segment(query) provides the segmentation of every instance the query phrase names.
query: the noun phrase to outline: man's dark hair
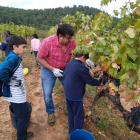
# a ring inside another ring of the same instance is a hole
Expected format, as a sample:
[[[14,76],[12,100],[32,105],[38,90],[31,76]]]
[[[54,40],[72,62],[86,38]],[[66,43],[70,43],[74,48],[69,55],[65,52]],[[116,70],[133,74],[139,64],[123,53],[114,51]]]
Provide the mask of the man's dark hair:
[[[18,48],[18,46],[23,44],[27,44],[27,42],[23,37],[15,35],[14,34],[11,38],[10,36],[9,45],[10,49],[13,50],[13,45],[16,45]]]
[[[89,54],[79,54],[77,53],[73,56],[76,58],[80,58],[81,56],[85,56],[86,60],[87,59],[89,58]]]
[[[36,33],[35,32],[32,36],[37,39],[38,39],[38,37]]]
[[[57,37],[60,33],[62,36],[71,35],[69,36],[74,36],[74,31],[71,25],[69,24],[63,24],[59,25],[59,26],[57,30]]]

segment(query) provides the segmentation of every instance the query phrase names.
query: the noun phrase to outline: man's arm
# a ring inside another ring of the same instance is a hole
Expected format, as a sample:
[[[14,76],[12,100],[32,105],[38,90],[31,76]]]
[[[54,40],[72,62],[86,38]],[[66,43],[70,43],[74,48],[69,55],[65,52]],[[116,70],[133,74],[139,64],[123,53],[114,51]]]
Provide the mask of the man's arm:
[[[37,61],[44,67],[50,70],[51,71],[53,71],[54,67],[53,67],[47,63],[44,59],[37,56]]]

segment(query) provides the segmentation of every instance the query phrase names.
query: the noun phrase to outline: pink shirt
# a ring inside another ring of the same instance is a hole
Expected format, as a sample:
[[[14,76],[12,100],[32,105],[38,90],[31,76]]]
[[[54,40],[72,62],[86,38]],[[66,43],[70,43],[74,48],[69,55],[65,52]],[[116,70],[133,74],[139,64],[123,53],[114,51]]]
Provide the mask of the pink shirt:
[[[35,38],[31,40],[31,52],[34,51],[38,51],[41,44],[40,40]]]
[[[72,50],[76,48],[76,42],[74,38],[73,37],[71,41],[66,47],[66,49],[64,53],[59,43],[57,35],[53,35],[55,36],[51,36],[43,40],[39,49],[38,56],[39,57],[44,59],[47,63],[56,68],[63,69],[64,69],[69,61],[70,61],[72,53]]]

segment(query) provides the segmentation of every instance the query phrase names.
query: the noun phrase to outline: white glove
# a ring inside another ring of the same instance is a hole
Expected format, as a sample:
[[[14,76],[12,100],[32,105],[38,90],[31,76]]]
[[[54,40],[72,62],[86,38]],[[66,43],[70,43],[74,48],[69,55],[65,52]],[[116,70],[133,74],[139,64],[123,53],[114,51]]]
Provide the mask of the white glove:
[[[64,71],[61,70],[56,68],[54,68],[52,72],[53,72],[53,74],[57,77],[62,77],[64,76],[60,73]]]
[[[12,86],[16,86],[17,87],[21,86],[21,80],[17,80],[16,78],[18,78],[14,76],[10,78],[11,80],[9,84],[8,85]]]
[[[89,58],[88,60],[87,58],[86,63],[90,68],[91,70],[94,66],[94,64]]]

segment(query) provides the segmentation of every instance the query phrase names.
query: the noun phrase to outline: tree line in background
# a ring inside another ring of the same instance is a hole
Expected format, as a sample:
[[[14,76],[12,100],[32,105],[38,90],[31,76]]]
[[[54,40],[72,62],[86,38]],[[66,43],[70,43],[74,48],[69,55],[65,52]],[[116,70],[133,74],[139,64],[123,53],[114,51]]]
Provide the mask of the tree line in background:
[[[8,7],[0,6],[0,24],[4,24],[7,23],[12,22],[16,25],[25,25],[34,27],[38,29],[45,30],[60,23],[60,19],[67,15],[67,14],[69,15],[76,16],[76,12],[78,11],[84,14],[85,15],[92,15],[92,19],[94,19],[94,16],[98,13],[102,11],[96,8],[92,8],[87,6],[83,6],[79,5],[79,6],[74,5],[73,7],[63,7],[65,8],[58,7],[60,8],[47,9],[41,10],[43,9],[37,10],[39,9],[30,10],[32,9],[27,10],[16,8],[12,8]],[[115,23],[117,23],[119,19],[115,17],[113,17],[114,24]]]

